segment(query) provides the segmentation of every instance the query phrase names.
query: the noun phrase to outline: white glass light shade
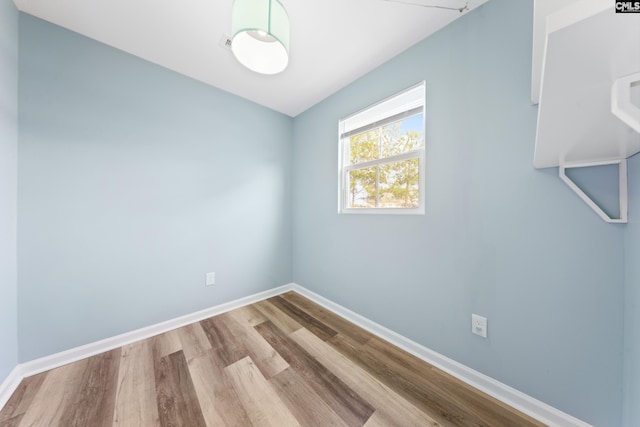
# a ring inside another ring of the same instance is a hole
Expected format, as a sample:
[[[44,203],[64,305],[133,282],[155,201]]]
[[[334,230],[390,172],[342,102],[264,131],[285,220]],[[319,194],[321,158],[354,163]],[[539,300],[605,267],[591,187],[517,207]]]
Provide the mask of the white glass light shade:
[[[233,34],[231,48],[233,53],[240,63],[253,71],[264,74],[275,74],[284,70],[288,64],[289,34],[289,21],[287,13],[282,4],[277,0],[234,0],[232,15],[232,30]]]

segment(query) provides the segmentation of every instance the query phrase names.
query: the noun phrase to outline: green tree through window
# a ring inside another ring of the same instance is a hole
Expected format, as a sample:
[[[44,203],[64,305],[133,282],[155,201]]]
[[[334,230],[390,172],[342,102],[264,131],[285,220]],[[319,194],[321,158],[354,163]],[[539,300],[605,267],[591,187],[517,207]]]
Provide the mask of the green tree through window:
[[[350,170],[348,175],[349,187],[349,195],[348,208],[419,208],[419,191],[420,169],[418,157],[404,160],[383,162],[372,167],[364,167]],[[424,147],[424,139],[422,130],[412,128],[422,124],[422,114],[349,137],[349,160],[351,165],[386,159],[419,150]]]
[[[352,115],[340,121],[341,172],[340,177],[340,212],[373,212],[424,213],[424,148],[425,144],[424,129],[424,82],[399,94]]]

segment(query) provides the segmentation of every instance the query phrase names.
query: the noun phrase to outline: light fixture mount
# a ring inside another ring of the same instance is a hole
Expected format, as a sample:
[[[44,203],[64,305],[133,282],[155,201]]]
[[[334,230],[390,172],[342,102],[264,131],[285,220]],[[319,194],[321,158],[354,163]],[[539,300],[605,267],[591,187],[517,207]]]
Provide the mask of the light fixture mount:
[[[287,12],[279,0],[234,0],[232,14],[232,38],[231,49],[235,57],[240,63],[254,72],[270,75],[282,72],[287,67],[289,60],[289,20]]]
[[[451,7],[438,5],[428,4],[417,3],[400,0],[382,0],[384,1],[398,3],[407,5],[423,7],[424,8],[433,8],[438,9],[458,11],[458,12],[462,13],[469,10],[469,1],[466,2],[464,6],[458,7]]]

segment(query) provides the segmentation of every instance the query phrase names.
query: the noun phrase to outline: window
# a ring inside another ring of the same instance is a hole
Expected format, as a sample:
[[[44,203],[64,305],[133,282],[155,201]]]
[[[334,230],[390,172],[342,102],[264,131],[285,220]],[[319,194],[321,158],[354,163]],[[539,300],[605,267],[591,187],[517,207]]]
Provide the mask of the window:
[[[339,121],[340,143],[340,167],[339,212],[344,213],[399,213],[424,214],[424,128],[425,83],[417,85]]]

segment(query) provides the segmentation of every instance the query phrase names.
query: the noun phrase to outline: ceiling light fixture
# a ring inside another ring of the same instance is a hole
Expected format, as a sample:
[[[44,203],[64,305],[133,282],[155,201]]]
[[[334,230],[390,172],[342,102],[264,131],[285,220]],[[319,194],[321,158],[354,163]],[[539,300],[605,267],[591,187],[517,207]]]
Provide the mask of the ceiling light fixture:
[[[286,69],[289,59],[288,55],[289,47],[289,19],[286,10],[278,0],[234,0],[232,12],[232,38],[231,49],[234,55],[240,63],[254,72],[270,75],[279,73]]]

